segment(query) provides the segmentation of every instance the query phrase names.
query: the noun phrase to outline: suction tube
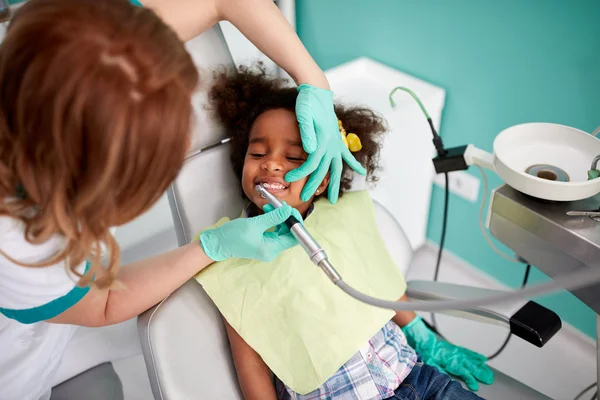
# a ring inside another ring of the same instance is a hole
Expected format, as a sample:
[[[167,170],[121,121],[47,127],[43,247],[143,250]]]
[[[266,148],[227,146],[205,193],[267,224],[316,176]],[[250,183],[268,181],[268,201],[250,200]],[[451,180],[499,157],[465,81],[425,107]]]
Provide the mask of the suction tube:
[[[553,281],[513,291],[508,291],[484,297],[474,298],[462,300],[424,301],[397,302],[378,299],[360,292],[348,285],[330,263],[325,252],[297,219],[292,216],[286,222],[290,230],[310,257],[311,261],[321,268],[331,281],[350,296],[364,303],[380,308],[403,311],[439,312],[451,310],[469,310],[517,299],[526,299],[562,290],[571,290],[592,285],[600,282],[600,268],[586,270],[553,278]],[[275,209],[281,207],[283,203],[261,186],[257,184],[256,189]]]

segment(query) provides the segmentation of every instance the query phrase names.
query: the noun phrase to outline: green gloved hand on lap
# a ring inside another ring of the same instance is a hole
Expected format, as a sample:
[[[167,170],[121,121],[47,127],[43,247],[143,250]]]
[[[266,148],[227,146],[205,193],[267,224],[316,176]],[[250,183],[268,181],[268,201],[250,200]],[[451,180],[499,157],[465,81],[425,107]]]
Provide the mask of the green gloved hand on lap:
[[[486,384],[492,384],[494,380],[493,371],[486,365],[487,357],[462,347],[454,345],[440,338],[426,326],[421,317],[417,317],[402,329],[407,339],[408,343],[421,357],[424,363],[438,368],[441,371],[459,378],[463,380],[469,389],[475,391],[479,389],[479,382]]]

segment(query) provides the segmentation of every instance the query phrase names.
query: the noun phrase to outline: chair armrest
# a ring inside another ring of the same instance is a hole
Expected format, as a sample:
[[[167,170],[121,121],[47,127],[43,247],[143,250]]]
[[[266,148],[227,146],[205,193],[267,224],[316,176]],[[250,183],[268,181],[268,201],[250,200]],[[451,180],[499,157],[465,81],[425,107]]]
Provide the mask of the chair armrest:
[[[229,344],[221,316],[199,283],[192,279],[177,290],[160,304],[142,314],[138,319],[138,330],[148,374],[155,399],[166,400],[173,400],[194,398],[205,399],[227,399],[238,400],[242,399],[239,389],[230,351]]]
[[[478,307],[470,310],[460,311],[454,310],[442,313],[462,318],[470,319],[486,323],[509,327],[511,333],[538,347],[543,347],[562,327],[561,321],[556,313],[532,301],[517,299],[512,302],[489,306],[485,308]],[[488,296],[500,291],[442,282],[422,281],[415,280],[408,282],[407,296],[411,299],[424,301],[431,300],[443,300],[470,299]],[[505,311],[508,306],[510,311],[507,316]]]

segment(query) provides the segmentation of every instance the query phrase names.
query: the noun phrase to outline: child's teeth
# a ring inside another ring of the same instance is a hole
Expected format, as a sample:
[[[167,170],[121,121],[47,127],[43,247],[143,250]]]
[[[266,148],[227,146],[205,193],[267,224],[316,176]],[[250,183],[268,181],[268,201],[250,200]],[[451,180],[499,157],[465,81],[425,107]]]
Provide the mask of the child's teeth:
[[[275,184],[263,183],[263,187],[268,188],[266,189],[281,190],[286,188],[283,185],[279,184]]]

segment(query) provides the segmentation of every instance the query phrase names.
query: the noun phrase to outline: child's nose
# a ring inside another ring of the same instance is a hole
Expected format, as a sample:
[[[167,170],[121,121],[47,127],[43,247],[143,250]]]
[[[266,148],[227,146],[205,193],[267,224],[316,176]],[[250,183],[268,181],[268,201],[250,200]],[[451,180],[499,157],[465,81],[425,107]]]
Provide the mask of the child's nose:
[[[278,157],[268,157],[263,163],[262,168],[267,171],[274,172],[283,170],[283,161]]]

